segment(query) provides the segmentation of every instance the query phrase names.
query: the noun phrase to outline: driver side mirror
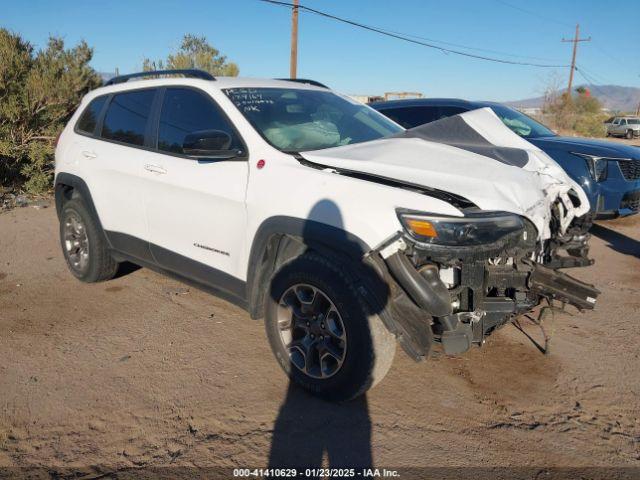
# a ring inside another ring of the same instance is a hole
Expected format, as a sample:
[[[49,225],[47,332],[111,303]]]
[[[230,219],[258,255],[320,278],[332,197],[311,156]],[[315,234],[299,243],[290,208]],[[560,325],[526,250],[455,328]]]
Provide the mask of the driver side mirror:
[[[200,159],[230,159],[241,155],[243,151],[236,149],[231,149],[232,137],[226,132],[218,130],[202,130],[189,133],[184,139],[183,144],[183,154]]]

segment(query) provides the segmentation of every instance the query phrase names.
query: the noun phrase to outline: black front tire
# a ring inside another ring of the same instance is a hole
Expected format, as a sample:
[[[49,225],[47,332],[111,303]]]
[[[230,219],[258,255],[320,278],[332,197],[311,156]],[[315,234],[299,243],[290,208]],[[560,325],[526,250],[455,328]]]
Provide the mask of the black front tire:
[[[633,135],[633,130],[628,130],[626,134],[626,138],[629,139],[633,139],[634,133]]]
[[[103,233],[81,198],[77,197],[64,203],[60,216],[60,239],[63,252],[68,268],[75,277],[84,282],[92,283],[111,279],[117,274],[118,264],[111,255]],[[87,246],[82,261],[78,259],[80,255],[73,249],[69,231],[71,222],[74,222],[75,230],[80,232],[83,244]]]
[[[385,376],[391,366],[395,353],[395,337],[386,328],[379,317],[369,307],[358,292],[353,276],[341,265],[313,252],[309,252],[285,264],[273,277],[270,290],[265,301],[265,328],[273,352],[280,365],[292,381],[306,389],[315,395],[330,401],[348,401],[361,395],[371,388]],[[299,284],[309,285],[322,291],[339,311],[346,334],[346,353],[340,369],[329,378],[316,378],[305,373],[293,364],[286,347],[281,337],[278,316],[279,305],[284,294],[292,287]]]

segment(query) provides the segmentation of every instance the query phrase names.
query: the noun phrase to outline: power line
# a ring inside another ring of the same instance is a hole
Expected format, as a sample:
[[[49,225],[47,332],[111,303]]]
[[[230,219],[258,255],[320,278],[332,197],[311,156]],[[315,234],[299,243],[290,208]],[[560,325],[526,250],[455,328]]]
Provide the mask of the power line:
[[[600,47],[597,43],[593,45],[602,53],[608,57],[626,68],[628,65],[618,58],[612,55],[601,47]]]
[[[590,75],[589,76],[585,70],[581,67],[579,69],[576,65],[575,69],[583,78],[588,84],[591,87],[596,91],[602,96],[608,99],[612,102],[615,102],[615,100],[602,90],[601,90],[599,86],[595,84],[592,80],[596,80]]]
[[[591,87],[597,91],[603,96],[608,97],[608,95],[603,91],[599,85],[597,85],[597,80],[582,67],[576,66],[576,70]]]
[[[322,11],[305,6],[300,4],[296,7],[301,10],[353,26],[393,38],[407,42],[442,51],[444,53],[448,53],[497,63],[538,67],[545,68],[557,68],[566,67],[569,65],[558,65],[524,62],[479,55],[452,49],[415,39],[408,35],[404,34],[395,33],[381,28],[363,24]],[[258,0],[266,3],[293,8],[293,4],[287,2],[276,0]]]
[[[533,11],[528,10],[523,8],[509,3],[503,0],[495,0],[498,2],[506,6],[511,8],[537,17],[541,19],[546,21],[551,22],[567,27],[572,27],[574,26],[550,17],[545,16]]]
[[[518,58],[523,58],[535,60],[542,60],[558,62],[560,60],[541,57],[530,56],[524,55],[514,54],[496,50],[480,48],[476,47],[472,47],[465,45],[449,42],[439,40],[412,34],[403,33],[392,30],[386,30],[386,31],[400,35],[405,35],[403,36],[429,41],[435,43],[462,48],[468,50],[477,51],[500,54],[501,55]]]
[[[494,0],[497,2],[509,7],[520,11],[537,17],[541,19],[561,25],[569,27],[573,27],[573,25],[563,22],[553,18],[541,15],[539,13],[525,9],[521,7],[511,4],[503,0]],[[597,49],[604,55],[608,57],[626,68],[628,65],[621,60],[615,56],[611,54],[601,47],[596,43],[592,45]]]
[[[596,74],[596,73],[590,70],[586,70],[581,64],[580,68],[585,72],[588,73],[590,77],[592,77],[596,80],[601,84],[609,84],[613,85],[616,83],[600,74]]]

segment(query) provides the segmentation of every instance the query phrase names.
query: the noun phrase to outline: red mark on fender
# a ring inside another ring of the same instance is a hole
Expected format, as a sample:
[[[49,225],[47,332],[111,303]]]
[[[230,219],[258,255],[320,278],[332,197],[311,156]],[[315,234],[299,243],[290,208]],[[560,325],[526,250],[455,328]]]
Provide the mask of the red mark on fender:
[[[265,160],[262,159],[258,161],[256,165],[258,169],[262,169],[266,164]]]

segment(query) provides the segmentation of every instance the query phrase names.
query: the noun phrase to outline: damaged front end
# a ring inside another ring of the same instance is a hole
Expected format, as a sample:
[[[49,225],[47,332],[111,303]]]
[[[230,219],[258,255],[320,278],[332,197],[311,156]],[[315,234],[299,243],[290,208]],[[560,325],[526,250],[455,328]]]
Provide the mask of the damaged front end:
[[[557,268],[592,264],[586,255],[588,235],[583,232],[579,222],[573,222],[562,237],[557,232],[547,241],[540,241],[534,224],[522,216],[504,212],[484,212],[466,211],[464,217],[444,217],[400,210],[398,216],[405,229],[386,241],[368,255],[391,286],[389,300],[382,317],[386,324],[398,337],[403,348],[416,360],[426,356],[433,342],[440,342],[447,354],[460,354],[474,345],[481,345],[487,335],[521,315],[528,313],[545,299],[571,305],[581,310],[593,308],[599,292],[596,288],[561,272]]]

